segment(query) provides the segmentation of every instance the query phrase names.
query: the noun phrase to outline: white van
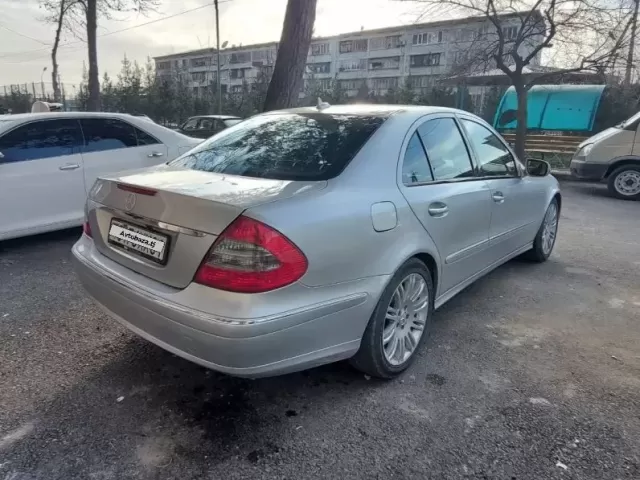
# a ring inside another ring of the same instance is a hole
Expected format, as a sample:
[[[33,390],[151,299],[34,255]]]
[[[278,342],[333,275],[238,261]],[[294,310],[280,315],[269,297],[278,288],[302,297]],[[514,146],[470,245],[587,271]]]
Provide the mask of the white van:
[[[638,132],[640,125],[640,112],[627,120],[613,127],[607,129],[589,138],[580,144],[571,162],[570,169],[573,176],[581,179],[596,180],[606,180],[610,193],[620,199],[635,200],[640,200],[640,136]]]

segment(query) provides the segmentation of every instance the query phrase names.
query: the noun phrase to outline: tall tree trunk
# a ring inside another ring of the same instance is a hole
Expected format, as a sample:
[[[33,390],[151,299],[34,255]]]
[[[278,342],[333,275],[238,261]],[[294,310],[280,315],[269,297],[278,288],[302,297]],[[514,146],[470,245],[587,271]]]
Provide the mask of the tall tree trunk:
[[[527,130],[527,104],[528,90],[522,85],[515,86],[517,98],[517,106],[516,119],[517,123],[516,127],[515,148],[515,152],[517,156],[522,162],[526,161],[525,147]]]
[[[273,74],[268,89],[264,105],[264,111],[291,107],[297,105],[302,82],[315,19],[317,0],[288,0],[284,23]]]
[[[89,61],[88,84],[88,96],[87,109],[90,111],[100,111],[100,101],[99,78],[97,52],[97,0],[87,0],[86,20],[87,32],[88,56]]]
[[[628,87],[631,83],[631,75],[633,66],[634,58],[634,49],[636,37],[638,15],[638,11],[640,3],[640,0],[634,0],[634,9],[633,16],[631,20],[631,25],[630,40],[629,44],[627,62],[626,66],[625,75],[624,85]]]
[[[66,7],[66,3],[64,0],[60,0],[60,10],[58,14],[55,36],[51,54],[52,64],[52,84],[54,99],[55,102],[60,102],[61,96],[60,86],[58,82],[58,72],[57,55]]]

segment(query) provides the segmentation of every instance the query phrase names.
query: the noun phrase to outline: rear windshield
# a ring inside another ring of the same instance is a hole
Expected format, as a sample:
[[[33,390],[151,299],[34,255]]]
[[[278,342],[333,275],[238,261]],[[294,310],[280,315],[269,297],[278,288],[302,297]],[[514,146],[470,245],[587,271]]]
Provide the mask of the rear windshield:
[[[287,113],[256,116],[225,130],[194,148],[169,164],[198,170],[252,177],[285,180],[325,180],[335,177],[341,172],[376,129],[383,123],[386,117],[378,115],[365,116],[359,115],[334,115],[315,113]]]

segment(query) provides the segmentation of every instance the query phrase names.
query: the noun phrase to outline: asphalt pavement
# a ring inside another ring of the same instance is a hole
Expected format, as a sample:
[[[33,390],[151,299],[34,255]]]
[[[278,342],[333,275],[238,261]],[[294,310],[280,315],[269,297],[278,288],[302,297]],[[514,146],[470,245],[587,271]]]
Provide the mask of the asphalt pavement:
[[[95,479],[405,479],[640,479],[640,203],[609,198],[603,185],[563,183],[564,200],[558,243],[549,262],[539,265],[513,260],[474,284],[437,312],[435,329],[414,365],[398,380],[387,382],[370,379],[341,363],[272,379],[246,380],[219,375],[174,356],[124,330],[94,306],[81,289],[72,269],[70,249],[79,232],[70,231],[0,243],[0,480]]]

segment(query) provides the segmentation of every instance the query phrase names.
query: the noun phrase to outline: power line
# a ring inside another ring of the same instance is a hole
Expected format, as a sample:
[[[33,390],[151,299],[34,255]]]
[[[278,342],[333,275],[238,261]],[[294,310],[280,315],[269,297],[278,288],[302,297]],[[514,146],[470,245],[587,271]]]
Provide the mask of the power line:
[[[14,34],[27,39],[34,41],[43,45],[45,45],[49,46],[50,44],[29,36],[21,33],[3,25],[0,25],[0,28],[2,28]]]
[[[212,6],[210,4],[206,4],[174,14],[156,19],[136,25],[98,35],[98,37],[102,37],[109,36],[152,24],[179,16]],[[49,50],[49,48],[41,48],[33,50],[18,52],[11,52],[6,54],[0,55],[0,59],[18,55],[41,52],[45,50]],[[76,40],[78,41],[68,42],[60,45],[59,48],[61,48],[80,43],[87,43],[83,40]],[[2,63],[20,64],[48,56],[48,55],[35,57],[26,61],[20,62],[4,62]],[[228,3],[235,0],[220,0],[219,3]],[[34,39],[31,39],[47,45],[49,45]],[[25,36],[20,34],[18,35]]]

